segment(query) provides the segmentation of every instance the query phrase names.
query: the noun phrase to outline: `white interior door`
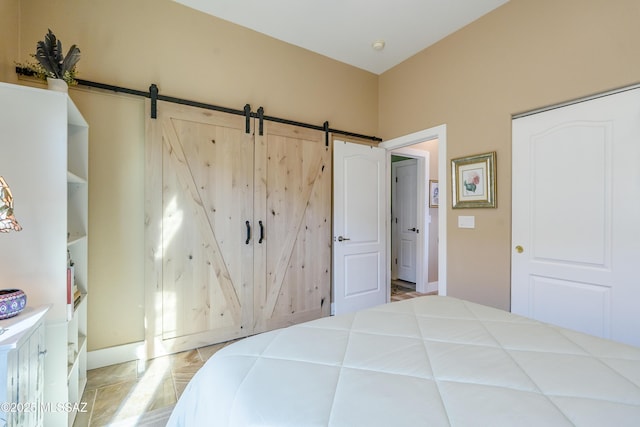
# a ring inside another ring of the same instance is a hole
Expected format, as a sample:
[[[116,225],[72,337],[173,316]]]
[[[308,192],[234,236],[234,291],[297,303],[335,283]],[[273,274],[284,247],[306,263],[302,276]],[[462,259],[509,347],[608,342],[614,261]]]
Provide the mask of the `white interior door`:
[[[392,208],[392,221],[396,231],[394,235],[396,252],[394,261],[398,279],[413,283],[416,283],[417,249],[417,236],[420,229],[420,225],[417,219],[417,159],[410,159],[392,163],[392,183],[394,190],[394,204]]]
[[[640,88],[609,95],[516,119],[513,123],[512,311],[547,322],[596,335],[640,346],[640,313],[637,304],[640,299],[637,265],[640,252],[640,167]]]
[[[384,196],[386,192],[385,180],[386,174],[386,151],[381,148],[335,140],[334,145],[334,234],[333,238],[334,276],[334,294],[335,314],[341,314],[380,304],[387,302],[388,288],[386,273],[386,205]]]

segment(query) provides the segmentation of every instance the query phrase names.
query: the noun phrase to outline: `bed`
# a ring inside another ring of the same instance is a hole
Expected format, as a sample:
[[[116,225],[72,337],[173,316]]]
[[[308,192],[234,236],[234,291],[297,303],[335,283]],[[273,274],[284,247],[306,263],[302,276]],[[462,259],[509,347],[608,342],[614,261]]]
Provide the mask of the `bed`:
[[[496,309],[450,297],[426,296],[375,307],[350,314],[321,319],[243,339],[220,350],[197,372],[180,398],[170,418],[168,426],[495,426],[640,426],[640,349],[542,323]]]

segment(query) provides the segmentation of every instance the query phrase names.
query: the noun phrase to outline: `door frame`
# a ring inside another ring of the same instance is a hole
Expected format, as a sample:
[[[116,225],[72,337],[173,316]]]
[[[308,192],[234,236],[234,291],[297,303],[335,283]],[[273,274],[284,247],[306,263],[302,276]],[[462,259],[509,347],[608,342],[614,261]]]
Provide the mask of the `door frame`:
[[[393,151],[431,140],[438,139],[438,169],[439,191],[439,205],[442,209],[438,215],[438,232],[439,236],[438,251],[438,294],[443,296],[447,294],[447,211],[448,196],[447,183],[447,160],[446,123],[438,126],[388,140],[381,143],[378,146],[387,150],[387,164],[391,164],[391,156]],[[391,170],[390,166],[387,170],[387,186],[386,191],[387,211],[387,222],[391,219]],[[387,276],[391,277],[391,243],[390,227],[387,227]],[[420,170],[418,170],[419,180],[423,181],[429,177],[420,176]],[[419,259],[419,263],[424,263],[425,259]]]

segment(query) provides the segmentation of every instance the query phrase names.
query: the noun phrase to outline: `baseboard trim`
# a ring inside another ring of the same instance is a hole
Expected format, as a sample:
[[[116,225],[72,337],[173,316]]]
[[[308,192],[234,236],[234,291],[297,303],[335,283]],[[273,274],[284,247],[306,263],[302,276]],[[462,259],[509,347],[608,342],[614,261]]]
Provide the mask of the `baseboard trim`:
[[[135,360],[142,360],[146,359],[146,350],[144,341],[143,341],[117,346],[87,352],[87,369],[94,369]]]
[[[436,282],[430,282],[428,283],[426,293],[437,292],[438,290],[438,281],[434,281]]]
[[[87,352],[87,369],[94,369],[135,360],[146,360],[146,347],[144,341],[137,342]],[[438,281],[427,283],[427,289],[424,293],[429,293],[438,291]],[[332,303],[332,309],[334,303]]]

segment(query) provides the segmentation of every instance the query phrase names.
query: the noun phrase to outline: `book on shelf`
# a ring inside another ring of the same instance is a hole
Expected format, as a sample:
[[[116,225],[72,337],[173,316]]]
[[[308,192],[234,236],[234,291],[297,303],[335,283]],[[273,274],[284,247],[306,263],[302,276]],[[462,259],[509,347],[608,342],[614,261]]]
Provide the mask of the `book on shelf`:
[[[73,316],[73,312],[75,301],[75,294],[77,290],[77,287],[75,283],[74,271],[74,267],[75,266],[71,265],[67,267],[67,316],[68,320],[71,320]]]
[[[82,294],[77,288],[74,294],[74,301],[73,305],[74,309],[77,308],[82,296]]]
[[[71,255],[71,251],[67,247],[67,317],[70,321],[73,317],[73,311],[77,305],[79,301],[81,296],[76,283],[75,282],[75,273],[74,262]],[[67,237],[69,240],[69,233],[67,233]]]

